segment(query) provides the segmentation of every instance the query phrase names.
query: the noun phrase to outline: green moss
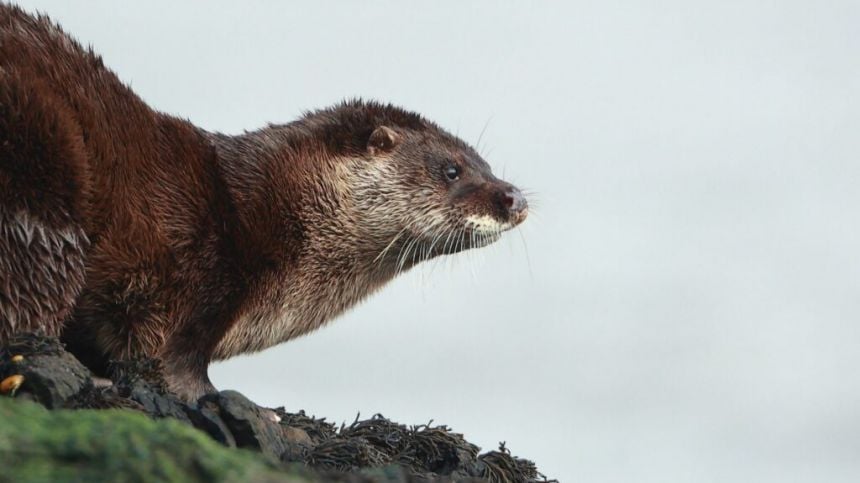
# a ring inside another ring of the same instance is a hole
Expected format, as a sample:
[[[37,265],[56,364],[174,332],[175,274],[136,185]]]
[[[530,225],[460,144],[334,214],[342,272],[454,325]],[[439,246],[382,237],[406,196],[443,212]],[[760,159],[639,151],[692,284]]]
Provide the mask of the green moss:
[[[102,481],[128,482],[145,481],[241,481],[246,483],[272,481],[308,481],[303,477],[287,472],[255,453],[223,447],[195,429],[171,420],[152,420],[140,413],[126,410],[61,410],[49,411],[34,403],[0,397],[0,480],[21,482]]]

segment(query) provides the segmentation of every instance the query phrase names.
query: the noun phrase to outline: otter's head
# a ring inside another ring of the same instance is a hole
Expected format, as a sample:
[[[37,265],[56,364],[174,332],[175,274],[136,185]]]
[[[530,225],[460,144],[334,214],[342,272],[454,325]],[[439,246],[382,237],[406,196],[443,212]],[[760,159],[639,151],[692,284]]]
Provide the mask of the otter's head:
[[[494,176],[488,163],[468,144],[419,116],[394,107],[363,103],[352,107],[361,112],[362,126],[352,133],[357,155],[350,159],[348,179],[355,210],[354,215],[366,230],[371,252],[377,252],[376,261],[400,270],[432,257],[487,245],[499,239],[501,234],[524,221],[528,213],[528,203],[519,189]]]

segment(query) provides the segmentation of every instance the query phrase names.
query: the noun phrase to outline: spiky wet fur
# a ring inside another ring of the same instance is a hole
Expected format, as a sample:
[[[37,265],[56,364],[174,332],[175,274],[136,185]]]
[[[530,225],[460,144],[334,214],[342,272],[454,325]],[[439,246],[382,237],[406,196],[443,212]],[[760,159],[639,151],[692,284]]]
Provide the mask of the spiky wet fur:
[[[432,257],[490,243],[515,223],[499,206],[499,191],[510,186],[492,177],[488,166],[469,146],[418,115],[392,106],[357,100],[307,114],[298,121],[236,136],[205,132],[186,121],[151,110],[103,64],[98,56],[84,49],[45,17],[32,17],[16,7],[0,4],[0,343],[16,330],[60,335],[74,353],[99,374],[111,359],[161,358],[170,387],[191,400],[213,388],[205,372],[210,361],[265,348],[316,329],[411,266]],[[448,186],[439,176],[440,165],[454,161],[469,169],[462,183]],[[373,136],[384,126],[390,142],[375,146]]]

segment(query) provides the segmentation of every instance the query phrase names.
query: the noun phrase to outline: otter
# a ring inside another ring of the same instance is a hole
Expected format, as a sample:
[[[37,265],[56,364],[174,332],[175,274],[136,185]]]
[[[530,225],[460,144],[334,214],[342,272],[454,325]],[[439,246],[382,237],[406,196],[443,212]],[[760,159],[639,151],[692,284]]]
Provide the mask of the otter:
[[[47,17],[30,15],[17,7],[1,4],[0,9],[0,344],[16,332],[38,332],[57,337],[97,375],[109,376],[109,361],[146,357],[160,360],[168,386],[189,401],[215,390],[206,373],[210,362],[270,347],[315,330],[384,285],[395,276],[428,259],[488,245],[526,218],[529,205],[520,190],[493,175],[489,166],[471,146],[418,114],[382,103],[354,99],[307,114],[295,121],[233,136],[206,131],[185,120],[152,110],[89,49],[84,49]]]

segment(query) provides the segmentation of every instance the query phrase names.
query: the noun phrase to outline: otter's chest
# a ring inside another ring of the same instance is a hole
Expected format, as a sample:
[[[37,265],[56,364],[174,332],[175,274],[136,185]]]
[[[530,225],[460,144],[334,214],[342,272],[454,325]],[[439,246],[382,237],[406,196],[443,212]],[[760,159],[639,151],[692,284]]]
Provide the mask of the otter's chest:
[[[218,345],[214,355],[214,359],[221,359],[248,352],[256,352],[316,330],[326,323],[339,315],[377,288],[378,284],[356,281],[346,277],[326,283],[302,283],[302,277],[293,278],[279,287],[256,295],[237,315],[234,322]]]

